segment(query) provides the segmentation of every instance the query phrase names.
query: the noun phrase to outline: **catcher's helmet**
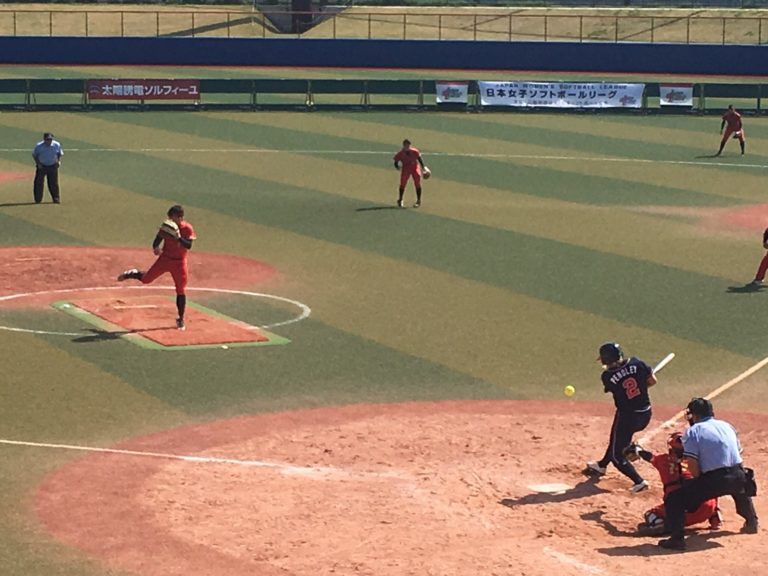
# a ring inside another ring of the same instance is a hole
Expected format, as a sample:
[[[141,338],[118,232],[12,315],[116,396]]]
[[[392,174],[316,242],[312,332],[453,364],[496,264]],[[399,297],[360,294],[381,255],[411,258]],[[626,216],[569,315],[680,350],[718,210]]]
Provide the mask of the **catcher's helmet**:
[[[687,412],[692,415],[696,415],[703,418],[715,416],[712,403],[707,399],[699,397],[695,397],[687,404]]]
[[[683,435],[681,432],[673,432],[668,438],[667,442],[668,446],[669,452],[674,454],[678,456],[682,456],[684,451],[682,439]]]
[[[623,352],[619,344],[615,342],[607,342],[600,346],[599,351],[599,359],[603,365],[610,365],[620,361],[624,356]]]

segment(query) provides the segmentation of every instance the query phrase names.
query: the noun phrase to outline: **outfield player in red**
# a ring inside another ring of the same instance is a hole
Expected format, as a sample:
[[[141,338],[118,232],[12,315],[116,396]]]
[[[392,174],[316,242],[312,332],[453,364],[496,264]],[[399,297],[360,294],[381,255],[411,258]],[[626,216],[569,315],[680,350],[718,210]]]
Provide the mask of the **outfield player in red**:
[[[394,157],[394,167],[401,170],[399,193],[397,204],[398,207],[403,207],[403,195],[409,178],[412,178],[415,186],[417,199],[413,207],[418,208],[421,203],[422,187],[421,189],[422,168],[426,178],[430,170],[425,166],[419,150],[411,145],[410,140],[406,139],[403,142],[402,148]]]
[[[167,212],[168,218],[174,222],[178,228],[172,232],[165,226],[161,227],[153,242],[153,251],[158,257],[154,264],[145,272],[134,269],[126,270],[118,276],[117,281],[123,281],[129,279],[139,280],[143,284],[149,284],[166,272],[171,274],[176,288],[176,303],[178,314],[176,325],[179,330],[185,330],[184,318],[186,303],[186,289],[188,278],[187,254],[196,238],[192,225],[184,220],[184,208],[180,205],[174,205]]]
[[[674,432],[669,437],[667,443],[669,452],[661,454],[654,454],[642,449],[638,444],[633,444],[628,447],[628,459],[633,460],[639,457],[651,463],[658,470],[664,489],[664,496],[680,488],[682,482],[693,478],[683,457],[682,433]],[[709,529],[715,530],[720,529],[722,522],[722,517],[718,505],[717,497],[704,502],[693,512],[686,512],[685,517],[685,527],[709,521]],[[663,531],[665,515],[664,502],[644,513],[645,525],[641,528]]]
[[[741,155],[745,155],[745,135],[740,114],[733,107],[733,105],[729,105],[727,110],[722,117],[720,132],[723,136],[716,157],[721,154],[728,139],[732,136],[740,141]],[[727,123],[727,127],[723,135],[723,130]]]
[[[755,278],[752,283],[752,284],[757,286],[762,285],[765,279],[766,273],[768,270],[768,252],[766,252],[759,265]],[[768,228],[766,228],[763,234],[763,247],[768,250]]]

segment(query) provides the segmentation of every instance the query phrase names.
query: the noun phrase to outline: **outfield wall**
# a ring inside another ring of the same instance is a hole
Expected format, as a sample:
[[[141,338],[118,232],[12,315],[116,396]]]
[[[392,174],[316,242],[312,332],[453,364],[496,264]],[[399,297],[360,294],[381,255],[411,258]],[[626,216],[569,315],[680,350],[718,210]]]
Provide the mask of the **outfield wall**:
[[[106,38],[100,37],[0,37],[0,64],[97,65],[207,65],[305,67],[500,70],[571,72],[721,75],[768,75],[768,46],[738,45],[715,45],[528,42],[286,39],[166,38],[126,37]]]

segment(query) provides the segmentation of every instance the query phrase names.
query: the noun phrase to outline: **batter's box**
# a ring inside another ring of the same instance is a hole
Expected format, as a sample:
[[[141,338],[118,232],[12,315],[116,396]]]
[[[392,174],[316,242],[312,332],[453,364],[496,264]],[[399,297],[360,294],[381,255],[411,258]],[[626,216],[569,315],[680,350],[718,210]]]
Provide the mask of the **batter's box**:
[[[176,329],[175,322],[176,312],[175,299],[165,296],[154,295],[125,298],[112,296],[80,298],[69,301],[61,301],[51,304],[54,308],[67,313],[96,327],[96,332],[82,337],[95,339],[122,338],[141,347],[159,350],[181,350],[228,347],[263,346],[289,343],[288,339],[194,303],[188,303],[185,315],[186,331]]]

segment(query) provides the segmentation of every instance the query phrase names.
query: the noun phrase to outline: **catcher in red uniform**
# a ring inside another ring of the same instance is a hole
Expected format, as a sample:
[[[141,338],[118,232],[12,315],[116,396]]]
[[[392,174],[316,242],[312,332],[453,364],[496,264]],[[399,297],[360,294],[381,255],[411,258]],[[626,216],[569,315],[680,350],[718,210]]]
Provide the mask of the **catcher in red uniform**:
[[[629,445],[624,451],[626,458],[631,461],[636,461],[639,457],[650,463],[657,469],[664,487],[664,495],[677,490],[685,480],[691,480],[692,476],[687,468],[687,464],[683,458],[682,432],[674,432],[667,438],[668,452],[664,454],[653,454],[634,443]],[[718,530],[723,522],[717,499],[713,498],[704,502],[697,510],[691,513],[686,513],[685,520],[685,527],[708,521],[710,530]],[[644,513],[644,522],[639,527],[640,531],[658,533],[664,530],[665,509],[663,502]]]
[[[118,276],[117,281],[123,281],[129,279],[139,280],[143,284],[149,284],[166,272],[171,274],[176,290],[176,303],[178,315],[175,326],[180,330],[185,330],[184,318],[186,303],[186,289],[188,277],[187,254],[196,238],[195,232],[190,223],[184,220],[184,208],[180,205],[174,205],[167,212],[168,219],[161,224],[153,242],[153,252],[158,257],[154,264],[145,272],[135,269],[126,270]]]

